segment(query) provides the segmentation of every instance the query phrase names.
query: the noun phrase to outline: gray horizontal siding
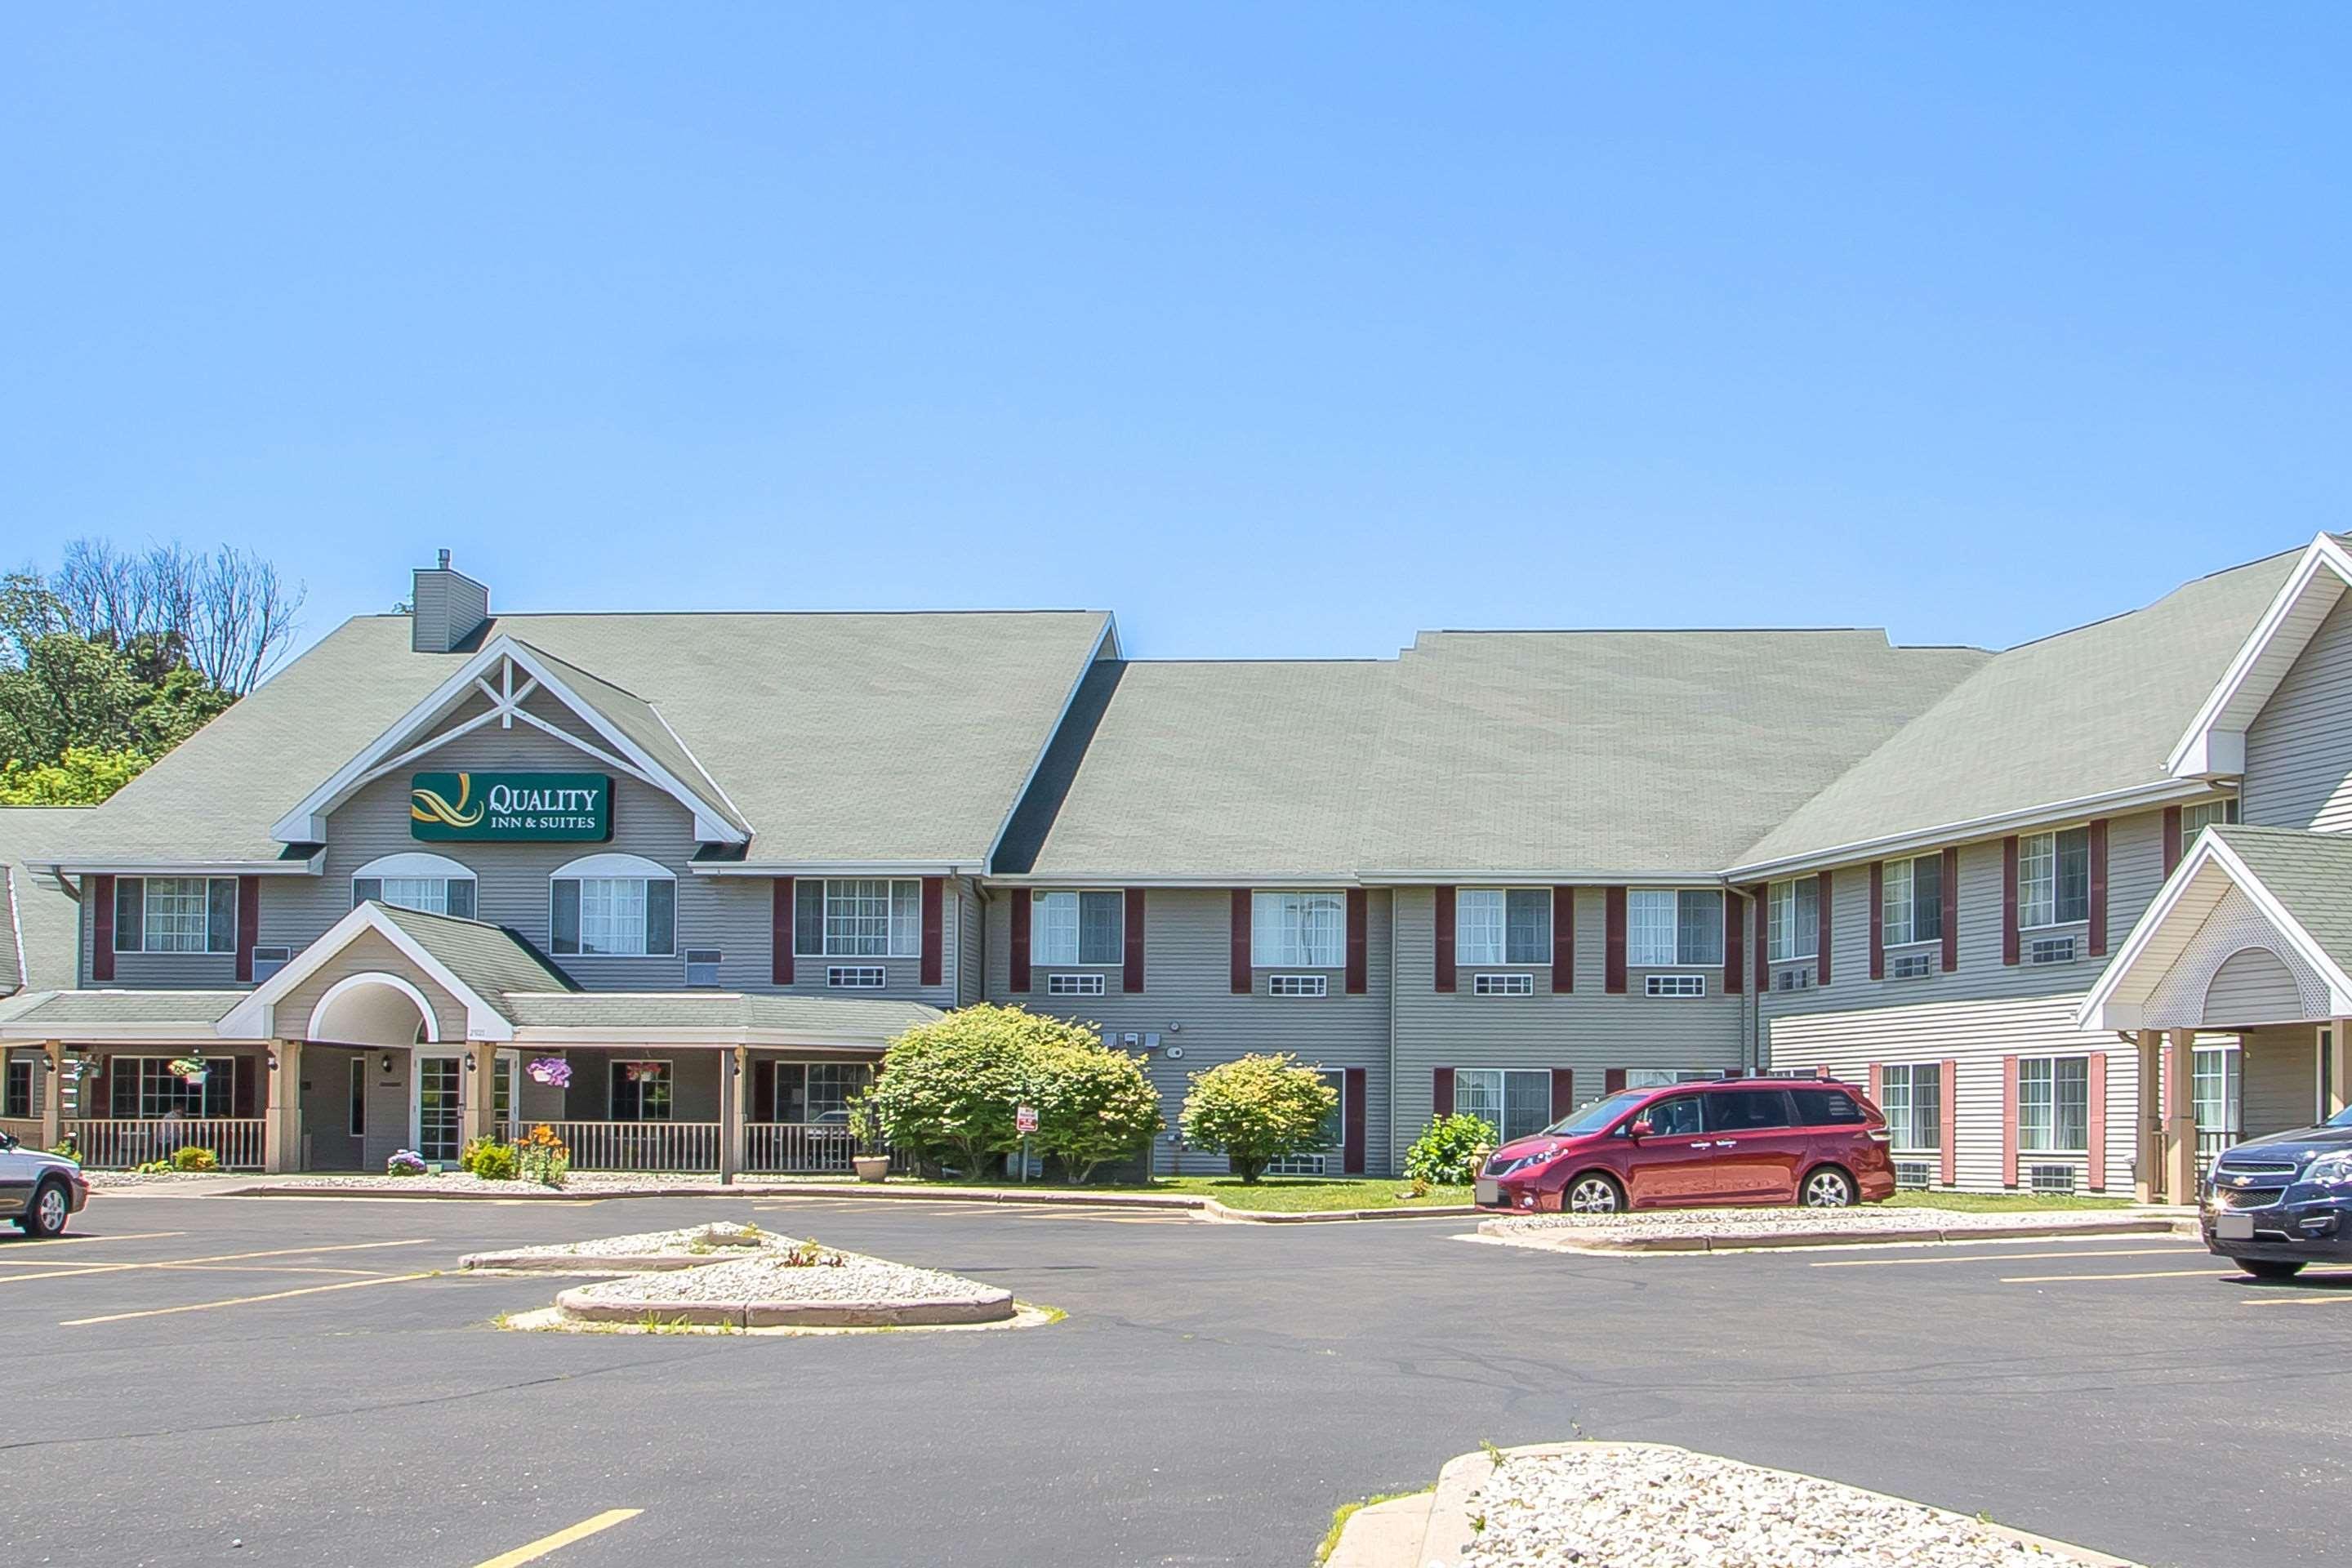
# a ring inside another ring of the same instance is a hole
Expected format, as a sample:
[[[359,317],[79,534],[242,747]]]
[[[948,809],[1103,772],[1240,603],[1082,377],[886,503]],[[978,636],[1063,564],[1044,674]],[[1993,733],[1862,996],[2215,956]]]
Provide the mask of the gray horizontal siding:
[[[1250,1053],[1286,1051],[1324,1068],[1365,1068],[1368,1100],[1367,1167],[1374,1173],[1394,1169],[1386,1134],[1390,900],[1382,890],[1370,893],[1367,992],[1349,996],[1336,971],[1327,997],[1276,998],[1265,994],[1265,971],[1258,972],[1255,994],[1238,996],[1230,990],[1230,895],[1226,889],[1152,889],[1146,894],[1144,992],[1122,994],[1118,968],[1097,971],[1106,976],[1106,994],[1099,997],[1051,997],[1046,994],[1047,975],[1062,971],[1036,965],[1028,994],[1012,993],[1009,968],[1010,904],[1024,889],[997,890],[986,910],[988,994],[992,999],[1024,1005],[1033,1011],[1094,1024],[1109,1033],[1155,1032],[1185,1053],[1180,1061],[1155,1055],[1148,1064],[1171,1129],[1179,1120],[1192,1074]],[[1184,1169],[1223,1172],[1221,1156],[1187,1155]]]
[[[2352,829],[2352,595],[2332,611],[2247,731],[2241,818],[2249,824],[2334,831]]]
[[[2317,1029],[2312,1026],[2242,1030],[2242,1114],[2244,1134],[2250,1138],[2304,1128],[2322,1118],[2318,1101]]]

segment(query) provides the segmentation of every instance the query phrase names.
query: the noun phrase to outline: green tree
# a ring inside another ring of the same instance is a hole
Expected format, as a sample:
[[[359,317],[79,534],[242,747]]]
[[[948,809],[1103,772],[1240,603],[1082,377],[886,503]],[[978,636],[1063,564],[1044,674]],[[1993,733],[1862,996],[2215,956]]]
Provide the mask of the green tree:
[[[957,1010],[932,1023],[917,1026],[894,1038],[885,1054],[881,1071],[866,1097],[880,1117],[888,1142],[929,1163],[954,1166],[973,1178],[984,1173],[994,1158],[1020,1147],[1015,1113],[1041,1087],[1048,1054],[1097,1044],[1087,1026],[1009,1006],[981,1005]]]
[[[101,803],[148,765],[150,757],[136,751],[103,751],[72,746],[56,762],[29,767],[14,761],[0,766],[0,805],[87,805]]]
[[[1423,1134],[1407,1152],[1404,1163],[1405,1176],[1436,1184],[1465,1184],[1475,1178],[1478,1164],[1500,1142],[1496,1128],[1482,1118],[1467,1113],[1455,1113],[1433,1119]]]
[[[1314,1067],[1300,1065],[1290,1053],[1247,1055],[1192,1075],[1182,1115],[1182,1129],[1189,1143],[1225,1154],[1234,1172],[1247,1184],[1255,1184],[1273,1160],[1319,1147],[1323,1124],[1336,1109],[1337,1092]]]
[[[1081,1041],[1045,1047],[1028,1067],[1026,1101],[1039,1110],[1037,1146],[1058,1160],[1071,1181],[1083,1185],[1101,1163],[1131,1156],[1141,1151],[1164,1125],[1158,1095],[1139,1058],[1108,1047],[1087,1033]]]

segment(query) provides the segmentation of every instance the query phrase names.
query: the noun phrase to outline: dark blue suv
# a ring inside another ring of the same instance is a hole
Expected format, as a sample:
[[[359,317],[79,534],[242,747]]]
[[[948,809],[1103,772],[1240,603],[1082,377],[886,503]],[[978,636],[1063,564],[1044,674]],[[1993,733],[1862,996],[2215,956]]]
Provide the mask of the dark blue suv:
[[[2213,1164],[2201,1207],[2202,1234],[2210,1251],[2227,1257],[2257,1279],[2290,1279],[2310,1261],[2352,1261],[2352,1108],[2321,1125],[2238,1144],[2223,1152]]]

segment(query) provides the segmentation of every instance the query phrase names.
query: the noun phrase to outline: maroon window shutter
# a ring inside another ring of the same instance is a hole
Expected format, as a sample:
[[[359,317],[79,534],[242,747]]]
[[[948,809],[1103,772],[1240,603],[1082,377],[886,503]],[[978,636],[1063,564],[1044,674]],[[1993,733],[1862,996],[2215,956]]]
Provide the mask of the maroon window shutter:
[[[1873,861],[1870,867],[1868,922],[1869,939],[1868,967],[1870,979],[1884,979],[1885,966],[1884,940],[1884,861]]]
[[[1745,903],[1735,890],[1726,889],[1724,895],[1725,921],[1723,942],[1725,967],[1724,984],[1727,994],[1738,994],[1745,990]]]
[[[1757,992],[1760,999],[1770,990],[1769,962],[1769,884],[1759,884],[1752,889],[1757,915],[1754,934],[1754,959]]]
[[[2003,1084],[2002,1114],[2002,1179],[2004,1186],[2016,1187],[2019,1178],[2019,1129],[2020,1074],[2019,1057],[2008,1056],[2002,1058]]]
[[[1010,911],[1009,969],[1009,988],[1015,993],[1028,993],[1031,989],[1031,934],[1032,894],[1026,888],[1013,889]]]
[[[921,924],[920,984],[929,987],[943,984],[944,915],[944,878],[925,876],[920,882],[920,921]]]
[[[1351,1068],[1344,1070],[1343,1107],[1343,1174],[1363,1174],[1366,1168],[1368,1100],[1366,1068]]]
[[[237,879],[237,921],[236,955],[236,978],[241,984],[251,984],[253,977],[253,955],[257,941],[260,898],[260,878],[249,875]]]
[[[1627,894],[1624,887],[1613,886],[1605,889],[1604,989],[1607,994],[1622,994],[1627,987]]]
[[[753,1081],[749,1120],[752,1121],[772,1121],[775,1116],[776,1062],[772,1059],[755,1060],[752,1067]]]
[[[2106,1053],[2095,1050],[2087,1058],[2086,1184],[2091,1192],[2103,1192],[2106,1184]]]
[[[2020,919],[2019,898],[2020,843],[2018,837],[2011,836],[2003,840],[2002,934],[2002,961],[2005,965],[2017,965],[2020,961]]]
[[[1555,1121],[1566,1118],[1576,1109],[1573,1068],[1555,1068],[1550,1070],[1550,1115]]]
[[[1433,952],[1433,989],[1440,994],[1455,992],[1457,983],[1456,949],[1456,889],[1451,885],[1434,888],[1434,907]]]
[[[1576,889],[1572,887],[1555,887],[1552,890],[1552,940],[1551,988],[1554,993],[1568,994],[1574,991],[1576,955]]]
[[[1621,1068],[1609,1068],[1604,1072],[1604,1092],[1611,1095],[1621,1092],[1626,1088],[1627,1069]]]
[[[1433,1069],[1433,1114],[1436,1119],[1453,1115],[1454,1103],[1454,1069],[1450,1067],[1439,1067]]]
[[[1947,1058],[1940,1065],[1941,1106],[1940,1110],[1941,1181],[1945,1186],[1955,1184],[1957,1169],[1957,1061]]]
[[[1229,980],[1231,993],[1237,994],[1248,994],[1254,990],[1252,939],[1252,894],[1249,889],[1232,889],[1230,902]]]
[[[1947,973],[1956,972],[1958,966],[1958,910],[1959,852],[1957,847],[1947,847],[1942,851],[1941,890],[1942,913],[1941,967]]]
[[[1833,926],[1832,909],[1832,874],[1825,870],[1818,875],[1818,943],[1816,985],[1826,986],[1831,983]]]
[[[2181,806],[2172,805],[2164,808],[2162,815],[2162,858],[2163,873],[2168,879],[2177,868],[2184,853],[2185,847],[2182,843],[2183,815]]]
[[[95,875],[88,879],[89,895],[93,900],[93,950],[90,955],[89,971],[92,982],[102,984],[111,982],[114,976],[115,877],[109,875]]]
[[[2093,956],[2104,955],[2107,950],[2108,870],[2107,865],[2108,819],[2097,818],[2088,823],[2089,888],[2088,891],[2089,952]]]
[[[1122,992],[1141,993],[1145,988],[1145,939],[1146,891],[1140,888],[1129,888],[1123,893]]]
[[[1368,989],[1369,918],[1369,897],[1367,889],[1353,887],[1346,892],[1346,951],[1345,991],[1349,994],[1365,994]]]
[[[794,919],[795,879],[789,877],[773,879],[772,885],[772,983],[778,985],[793,984],[795,936]]]

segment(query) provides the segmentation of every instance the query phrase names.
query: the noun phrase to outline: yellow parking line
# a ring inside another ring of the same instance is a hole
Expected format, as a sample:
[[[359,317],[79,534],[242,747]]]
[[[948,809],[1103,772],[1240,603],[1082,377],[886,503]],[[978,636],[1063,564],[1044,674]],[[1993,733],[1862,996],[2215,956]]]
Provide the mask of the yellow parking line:
[[[270,1301],[368,1286],[412,1281],[433,1277],[434,1270],[400,1275],[381,1276],[263,1294],[65,1321],[59,1326],[83,1326]]]
[[[142,1260],[61,1267],[44,1273],[0,1278],[0,1286],[39,1279],[152,1268],[164,1268],[203,1264],[242,1261],[255,1258],[325,1254],[429,1244],[431,1238],[410,1238],[394,1241],[270,1249],[179,1259]]]
[[[2000,1283],[2037,1283],[2174,1279],[2180,1278],[2247,1278],[2243,1270],[2232,1268],[2201,1268],[2194,1269],[2093,1274],[2051,1275],[2002,1278]],[[2312,1271],[2315,1273],[2346,1272],[2342,1269]]]
[[[100,1235],[70,1235],[41,1240],[27,1238],[8,1243],[1,1251],[13,1251],[20,1247],[46,1252],[63,1246],[100,1242],[164,1238],[184,1235],[184,1231],[172,1230],[148,1233],[114,1233]],[[0,1261],[16,1262],[30,1262],[30,1258],[0,1258]]]
[[[2168,1256],[2198,1251],[2193,1247],[2093,1251],[2062,1250],[1995,1254],[1976,1254],[1965,1257],[1948,1257],[1853,1259],[1812,1262],[1810,1266],[1818,1268],[1878,1267],[1903,1267],[2077,1258]]]
[[[641,1509],[615,1509],[607,1510],[524,1545],[482,1562],[476,1568],[517,1568],[542,1558],[562,1547],[615,1526],[641,1514]]]
[[[2269,1307],[2290,1305],[2329,1304],[2352,1304],[2352,1291],[2308,1292],[2292,1292],[2274,1289],[2242,1302],[2242,1305]]]

